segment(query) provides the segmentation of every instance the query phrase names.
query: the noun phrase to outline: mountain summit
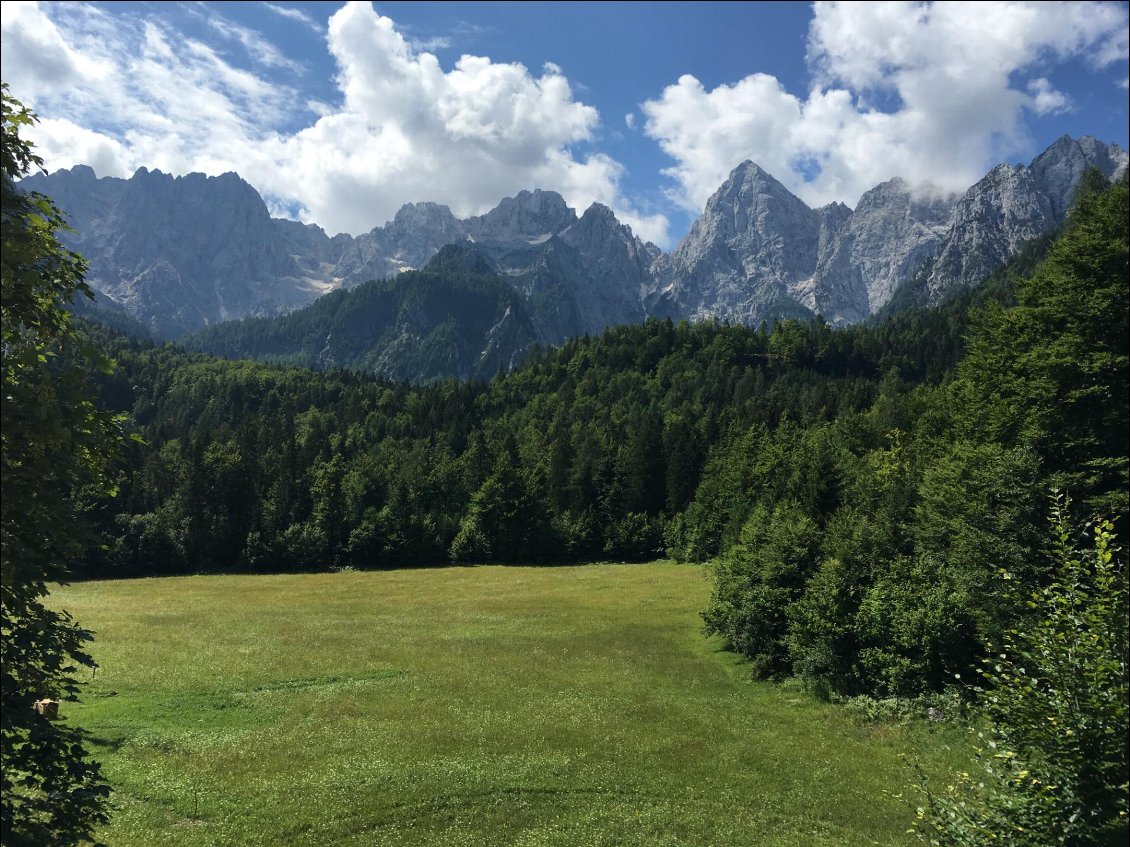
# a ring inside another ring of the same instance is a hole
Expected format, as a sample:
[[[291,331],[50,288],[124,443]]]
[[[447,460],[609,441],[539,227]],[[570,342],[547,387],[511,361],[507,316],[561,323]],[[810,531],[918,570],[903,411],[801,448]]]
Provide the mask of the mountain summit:
[[[741,162],[713,195],[685,238],[669,255],[640,240],[606,207],[595,203],[580,218],[555,191],[522,191],[483,215],[460,220],[446,206],[425,202],[404,205],[390,222],[360,236],[328,235],[317,226],[271,218],[257,191],[235,174],[175,177],[141,168],[130,179],[98,178],[88,166],[27,178],[23,184],[52,196],[68,214],[75,230],[66,245],[88,258],[90,285],[159,335],[170,338],[237,317],[278,315],[306,305],[326,292],[424,267],[445,244],[474,243],[480,256],[522,299],[539,343],[556,344],[569,337],[652,316],[757,323],[782,317],[821,314],[833,325],[859,322],[893,302],[935,303],[978,282],[1032,239],[1063,222],[1078,182],[1091,166],[1113,181],[1126,172],[1127,152],[1092,138],[1063,137],[1027,165],[1000,165],[961,195],[945,196],[894,178],[864,193],[854,210],[837,203],[813,210],[755,162]]]
[[[1120,179],[1127,166],[1127,152],[1089,137],[1076,140],[1065,136],[1028,165],[1000,165],[960,196],[946,196],[893,179],[865,192],[853,211],[838,203],[814,211],[762,169],[748,160],[733,170],[657,276],[650,303],[654,312],[680,317],[725,319],[749,324],[797,312],[823,315],[830,323],[842,325],[860,321],[885,307],[902,285],[924,286],[912,300],[931,304],[980,281],[1018,251],[1023,244],[1063,222],[1077,184],[1088,167],[1096,167],[1108,180]]]

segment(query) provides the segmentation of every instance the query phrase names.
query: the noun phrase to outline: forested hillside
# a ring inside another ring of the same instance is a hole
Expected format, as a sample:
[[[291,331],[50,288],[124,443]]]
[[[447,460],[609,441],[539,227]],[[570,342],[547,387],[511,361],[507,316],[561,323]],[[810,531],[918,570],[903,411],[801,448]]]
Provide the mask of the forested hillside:
[[[181,339],[184,347],[233,359],[246,358],[321,370],[345,369],[424,384],[447,378],[487,378],[516,365],[536,344],[538,335],[520,295],[507,283],[497,276],[481,253],[457,244],[442,248],[423,271],[409,271],[394,278],[367,282],[353,289],[336,291],[289,315],[272,318],[247,318],[215,325]]]
[[[91,333],[118,361],[117,373],[101,382],[105,403],[130,415],[138,436],[121,472],[121,493],[99,518],[107,548],[84,566],[90,575],[381,567],[479,561],[542,562],[654,558],[717,559],[706,628],[749,657],[760,676],[800,675],[836,691],[908,694],[936,688],[975,660],[980,645],[1023,613],[997,597],[999,567],[1036,586],[1043,577],[1042,537],[1052,487],[1069,492],[1080,512],[1125,517],[1127,509],[1127,189],[1125,181],[1107,191],[1098,181],[1085,190],[1063,234],[1050,246],[1037,244],[983,286],[937,310],[912,310],[874,325],[835,330],[820,322],[781,322],[773,330],[662,321],[615,329],[538,353],[523,368],[488,382],[446,382],[425,389],[354,375],[228,361],[140,343],[92,326]]]

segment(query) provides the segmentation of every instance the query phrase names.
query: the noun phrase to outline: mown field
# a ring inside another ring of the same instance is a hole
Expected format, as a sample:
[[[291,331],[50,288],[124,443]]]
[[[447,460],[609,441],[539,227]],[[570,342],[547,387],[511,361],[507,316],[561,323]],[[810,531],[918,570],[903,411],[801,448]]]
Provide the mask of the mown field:
[[[710,588],[701,567],[661,564],[545,568],[488,567],[274,576],[211,576],[77,584],[56,590],[53,600],[97,633],[94,655],[101,665],[81,705],[64,704],[63,713],[99,738],[94,748],[115,790],[113,821],[100,835],[112,847],[175,845],[756,845],[760,846],[910,844],[911,812],[895,797],[914,778],[903,752],[940,774],[958,761],[945,745],[962,743],[962,733],[948,727],[867,726],[794,690],[750,682],[745,667],[702,636],[699,616]]]

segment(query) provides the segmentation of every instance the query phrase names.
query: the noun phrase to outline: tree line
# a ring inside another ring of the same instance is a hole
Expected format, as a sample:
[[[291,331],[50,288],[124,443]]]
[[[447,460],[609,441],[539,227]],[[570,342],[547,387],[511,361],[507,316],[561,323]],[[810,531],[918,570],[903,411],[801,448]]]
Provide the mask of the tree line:
[[[83,572],[96,576],[414,566],[458,562],[569,562],[607,559],[712,561],[713,594],[703,622],[767,678],[798,675],[832,692],[908,695],[942,688],[1024,612],[1002,598],[1001,568],[1035,589],[1047,575],[1040,556],[1050,490],[1069,492],[1079,511],[1123,518],[1127,510],[1127,387],[1126,184],[1110,187],[1087,183],[1064,232],[1034,245],[980,288],[935,309],[913,309],[872,325],[834,329],[821,322],[783,321],[772,328],[650,321],[536,353],[523,367],[494,379],[419,387],[342,371],[321,373],[243,361],[231,362],[137,341],[91,324],[90,337],[119,364],[98,386],[105,407],[127,415],[136,434],[120,466],[120,495],[97,508],[103,548],[86,559]]]

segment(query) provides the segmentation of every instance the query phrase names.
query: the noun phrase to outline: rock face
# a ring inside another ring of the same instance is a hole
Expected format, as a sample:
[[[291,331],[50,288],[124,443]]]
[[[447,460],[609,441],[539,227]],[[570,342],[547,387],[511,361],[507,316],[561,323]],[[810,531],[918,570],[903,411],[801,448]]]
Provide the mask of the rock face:
[[[1109,180],[1121,179],[1127,168],[1127,153],[1116,145],[1106,145],[1091,137],[1076,140],[1064,135],[1028,166],[1000,165],[966,191],[955,206],[949,229],[926,279],[924,292],[917,293],[919,302],[935,303],[952,293],[975,285],[1014,254],[1028,241],[1048,231],[1065,220],[1077,185],[1087,168],[1094,167]]]
[[[546,240],[548,236],[562,231],[577,221],[576,214],[556,192],[539,190],[533,192],[523,191],[513,198],[506,198],[494,209],[484,215],[468,219],[465,224],[465,235],[476,242],[496,241],[507,242],[527,241],[535,243]]]
[[[833,232],[827,246],[820,249],[816,277],[817,297],[810,307],[837,323],[854,323],[867,318],[889,302],[896,288],[934,256],[948,229],[953,207],[951,198],[924,196],[917,199],[903,180],[896,178],[875,187],[861,197],[856,207]]]
[[[538,340],[519,293],[493,272],[490,262],[474,244],[464,242],[443,246],[423,270],[410,271],[387,280],[368,282],[347,290],[339,290],[289,314],[270,318],[255,318],[218,324],[185,336],[180,342],[190,348],[228,357],[247,357],[323,369],[342,368],[365,371],[399,381],[427,382],[447,378],[487,378],[518,363]]]
[[[65,243],[88,258],[92,286],[160,336],[171,338],[235,317],[280,315],[309,303],[326,292],[424,267],[445,245],[473,243],[480,258],[518,294],[535,339],[544,345],[652,316],[757,323],[765,319],[822,314],[831,324],[849,324],[908,302],[934,303],[981,280],[1030,240],[1063,222],[1080,177],[1093,165],[1109,179],[1119,179],[1127,167],[1127,152],[1092,138],[1063,137],[1028,165],[1000,165],[960,196],[945,196],[892,179],[863,194],[854,210],[839,203],[813,210],[754,162],[742,162],[716,192],[683,241],[668,255],[641,241],[604,206],[595,203],[579,218],[560,195],[550,191],[523,191],[483,215],[460,220],[445,206],[426,202],[404,205],[391,221],[360,236],[329,236],[317,226],[271,218],[256,190],[234,174],[178,177],[141,169],[130,179],[98,179],[89,167],[30,177],[21,184],[50,195],[68,214],[77,233],[64,235]]]
[[[1127,167],[1127,153],[1115,145],[1107,145],[1088,135],[1078,140],[1064,135],[1032,162],[1030,169],[1042,192],[1048,197],[1053,217],[1058,221],[1064,220],[1069,209],[1075,188],[1087,168],[1094,166],[1112,182],[1122,179]]]
[[[797,304],[811,294],[811,282],[815,269],[823,218],[757,165],[748,161],[741,163],[707,203],[704,212],[672,254],[670,264],[651,304],[655,313],[673,317],[714,318],[749,323],[789,300]]]
[[[358,237],[339,235],[330,238],[320,227],[271,218],[259,194],[237,175],[177,177],[141,168],[131,179],[98,179],[90,168],[82,166],[24,180],[25,187],[51,195],[68,216],[76,232],[63,235],[67,246],[85,255],[90,265],[88,281],[109,302],[120,306],[160,337],[173,338],[232,318],[279,315],[307,304],[330,291],[424,267],[445,245],[475,241],[493,263],[527,298],[542,343],[556,343],[575,335],[645,318],[639,293],[650,280],[648,269],[659,248],[644,244],[604,206],[595,206],[580,220],[559,194],[547,191],[521,192],[484,215],[459,221],[446,206],[424,202],[404,205],[390,222]]]
[[[280,238],[279,222],[272,220],[256,190],[233,173],[211,178],[196,174],[175,178],[157,171],[139,170],[130,180],[96,180],[90,168],[77,168],[48,177],[31,177],[23,184],[51,195],[68,214],[76,233],[63,234],[67,246],[83,254],[89,262],[87,281],[157,333],[169,337],[191,327],[250,314],[272,314],[302,305],[324,291],[317,254],[310,254],[308,246],[292,255],[292,240]],[[320,230],[313,234],[295,224],[285,228],[302,241],[329,241]]]
[[[560,242],[575,252],[578,266],[584,269],[584,274],[569,281],[576,292],[580,319],[585,332],[596,334],[615,324],[641,322],[645,317],[641,296],[650,283],[650,267],[660,253],[655,245],[643,243],[628,227],[619,223],[611,209],[601,204],[593,204],[576,223],[559,234]]]
[[[831,323],[841,325],[859,322],[887,306],[900,291],[906,302],[935,303],[984,279],[1029,241],[1063,222],[1082,173],[1094,166],[1109,180],[1120,179],[1127,166],[1127,152],[1089,137],[1076,140],[1064,136],[1028,165],[1000,165],[959,197],[942,195],[925,188],[912,189],[900,179],[889,180],[864,194],[853,211],[837,203],[814,211],[753,163],[745,162],[733,171],[672,255],[654,263],[652,289],[645,301],[652,314],[695,318],[714,318],[753,324],[769,318],[820,313]]]
[[[404,271],[423,267],[440,248],[448,244],[463,241],[466,237],[464,227],[447,206],[428,202],[403,205],[391,222],[346,242],[333,273],[335,281],[342,286],[348,287],[368,280],[388,278]],[[350,236],[337,236],[345,240]]]
[[[1042,189],[1029,167],[1015,165],[999,165],[962,196],[955,207],[952,222],[927,281],[928,301],[935,301],[949,291],[970,287],[1001,265],[1026,242],[1048,230],[1057,223],[1050,199]]]

